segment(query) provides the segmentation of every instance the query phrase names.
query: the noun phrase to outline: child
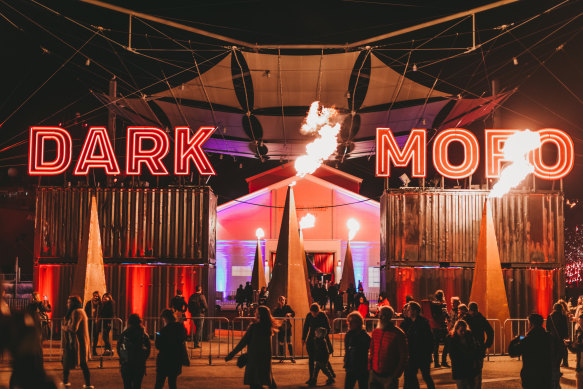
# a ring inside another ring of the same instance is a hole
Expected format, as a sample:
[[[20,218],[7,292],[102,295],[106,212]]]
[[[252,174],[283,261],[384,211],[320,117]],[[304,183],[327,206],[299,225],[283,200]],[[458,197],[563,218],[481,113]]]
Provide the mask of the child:
[[[309,386],[316,386],[317,379],[320,369],[328,378],[325,385],[332,385],[335,381],[329,367],[329,356],[332,352],[332,348],[325,328],[320,327],[315,330],[314,347],[315,368],[313,377],[309,383]]]

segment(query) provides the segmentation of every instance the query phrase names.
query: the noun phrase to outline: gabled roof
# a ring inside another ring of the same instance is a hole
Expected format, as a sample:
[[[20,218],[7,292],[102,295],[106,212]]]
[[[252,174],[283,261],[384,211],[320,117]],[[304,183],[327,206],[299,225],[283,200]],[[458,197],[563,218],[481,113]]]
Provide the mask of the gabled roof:
[[[307,180],[329,189],[337,191],[344,195],[354,198],[356,202],[366,204],[380,209],[380,203],[340,186],[320,178],[313,175],[308,174],[303,177],[299,177],[293,176],[279,181],[263,188],[221,205],[217,207],[217,212],[220,212],[233,206],[245,203],[252,203],[253,199],[274,190],[291,185],[294,181]]]
[[[296,176],[296,172],[293,161],[285,164],[255,175],[246,179],[248,183],[250,193],[256,191],[285,179]],[[323,164],[315,171],[312,175],[356,193],[359,193],[359,189],[362,179]]]

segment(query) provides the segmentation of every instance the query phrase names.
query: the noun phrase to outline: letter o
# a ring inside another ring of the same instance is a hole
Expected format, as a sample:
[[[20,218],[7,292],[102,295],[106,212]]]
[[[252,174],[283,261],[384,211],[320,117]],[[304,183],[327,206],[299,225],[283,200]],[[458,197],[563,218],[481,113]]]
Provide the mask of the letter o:
[[[572,169],[574,165],[574,145],[572,139],[564,132],[557,129],[548,128],[539,130],[541,146],[530,153],[530,160],[534,167],[534,175],[539,178],[549,180],[556,180],[565,177]],[[543,160],[542,155],[542,146],[546,143],[552,143],[556,145],[557,149],[557,162],[553,165],[546,165]]]
[[[470,132],[464,129],[456,128],[452,128],[440,132],[434,140],[433,151],[433,160],[434,166],[438,173],[446,177],[454,179],[460,179],[465,178],[471,175],[477,170],[479,163],[479,144],[477,138]],[[464,149],[464,159],[462,163],[458,165],[452,165],[448,158],[448,151],[449,145],[453,142],[457,142],[461,143]]]

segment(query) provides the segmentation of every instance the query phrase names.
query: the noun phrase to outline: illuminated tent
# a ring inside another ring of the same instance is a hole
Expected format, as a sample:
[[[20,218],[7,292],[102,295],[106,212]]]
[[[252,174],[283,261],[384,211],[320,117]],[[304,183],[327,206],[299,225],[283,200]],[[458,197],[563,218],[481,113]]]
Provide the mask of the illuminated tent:
[[[299,127],[312,101],[319,101],[325,106],[333,106],[344,115],[338,154],[351,158],[366,156],[374,152],[375,131],[377,127],[390,127],[402,144],[411,128],[441,128],[442,124],[469,123],[487,115],[508,97],[509,93],[487,98],[461,99],[414,81],[390,68],[370,50],[331,54],[309,55],[277,55],[233,50],[209,70],[187,82],[142,98],[121,98],[113,102],[105,95],[97,96],[119,115],[133,124],[154,125],[170,128],[187,125],[193,128],[211,125],[217,126],[218,130],[204,145],[206,151],[248,157],[266,157],[291,159],[304,153],[310,137],[300,134]]]

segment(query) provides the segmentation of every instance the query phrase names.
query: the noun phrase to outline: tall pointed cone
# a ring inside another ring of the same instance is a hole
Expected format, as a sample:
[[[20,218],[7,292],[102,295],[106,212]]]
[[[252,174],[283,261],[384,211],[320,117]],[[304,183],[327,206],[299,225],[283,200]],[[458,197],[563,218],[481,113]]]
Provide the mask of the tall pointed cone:
[[[80,250],[77,264],[75,267],[72,290],[71,294],[80,297],[84,302],[90,300],[94,291],[98,291],[101,295],[106,292],[106,284],[103,257],[97,208],[97,202],[96,197],[94,194],[91,198],[90,212],[84,223],[81,242],[79,249]]]
[[[308,292],[308,303],[311,304],[312,302],[311,290],[309,277],[308,264],[307,262],[308,260],[305,250],[303,235],[303,231],[301,229],[299,230],[300,240],[301,251],[303,254],[304,258],[303,262],[305,274],[306,274],[306,285]]]
[[[292,187],[288,188],[278,242],[276,256],[272,272],[272,277],[268,287],[269,295],[267,305],[271,310],[276,307],[279,296],[286,296],[288,303],[298,318],[305,318],[309,311],[309,292],[307,287],[306,278],[305,254],[302,253],[294,197]],[[294,353],[300,356],[302,347],[301,336],[294,336]],[[297,328],[293,329],[293,334],[301,334],[301,326],[300,321],[296,321]]]
[[[257,241],[257,245],[254,262],[252,274],[251,283],[253,290],[259,290],[263,287],[268,286],[266,285],[265,270],[265,266],[260,245],[259,238]]]
[[[487,199],[484,206],[479,238],[477,256],[475,264],[472,286],[470,300],[478,303],[479,310],[487,319],[498,319],[500,323],[504,323],[506,319],[510,319],[507,296],[505,287],[501,265],[491,209]],[[501,343],[499,337],[502,334],[497,334],[494,345],[499,348]]]
[[[347,247],[342,274],[339,289],[345,292],[351,283],[353,287],[356,287],[355,282],[354,269],[351,250],[350,241],[348,241]]]

